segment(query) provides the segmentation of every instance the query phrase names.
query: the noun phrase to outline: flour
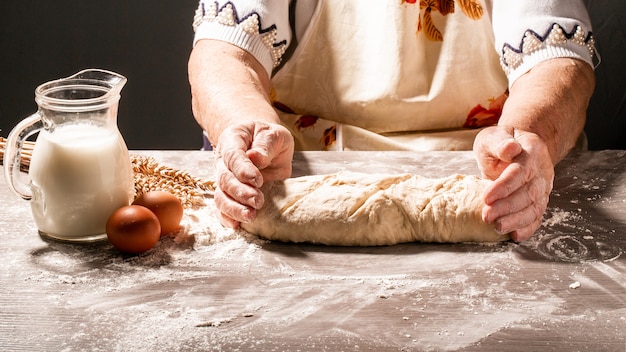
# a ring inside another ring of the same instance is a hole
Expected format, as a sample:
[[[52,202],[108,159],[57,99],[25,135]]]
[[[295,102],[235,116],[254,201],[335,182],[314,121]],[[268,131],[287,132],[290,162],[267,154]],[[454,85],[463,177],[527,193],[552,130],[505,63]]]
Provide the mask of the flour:
[[[181,230],[175,235],[175,241],[181,242],[185,242],[189,239],[193,239],[193,249],[197,251],[204,251],[210,248],[213,250],[213,258],[216,259],[227,257],[235,250],[246,248],[246,256],[250,256],[258,247],[267,242],[242,230],[237,230],[223,227],[220,223],[217,214],[217,210],[212,199],[207,199],[204,206],[198,209],[192,209],[186,210],[181,226]],[[219,248],[213,248],[215,244],[220,244]]]
[[[582,220],[582,215],[574,213],[570,211],[566,211],[557,207],[555,208],[548,208],[542,222],[542,226],[551,227],[557,225],[561,225],[565,224],[570,221]]]
[[[179,231],[172,235],[162,237],[155,247],[144,253],[137,255],[127,255],[116,250],[106,242],[89,245],[72,245],[50,241],[47,248],[34,252],[31,260],[43,270],[27,278],[29,280],[60,284],[96,284],[94,288],[106,292],[123,290],[135,286],[138,280],[142,282],[160,283],[192,278],[196,276],[193,272],[182,271],[177,269],[205,265],[207,260],[216,265],[220,260],[234,256],[245,259],[253,259],[260,246],[266,241],[240,230],[228,229],[221,226],[215,214],[215,207],[211,200],[203,208],[186,210]],[[121,274],[110,278],[111,273]]]
[[[506,329],[560,321],[559,313],[567,302],[554,287],[554,282],[566,289],[573,278],[583,284],[579,291],[595,285],[582,277],[537,277],[536,272],[524,271],[518,252],[522,247],[512,243],[481,245],[459,244],[455,245],[411,244],[385,247],[351,248],[294,245],[269,242],[240,230],[228,229],[220,226],[213,200],[208,198],[204,207],[186,210],[179,232],[161,239],[155,248],[141,255],[125,255],[106,243],[84,246],[49,243],[21,258],[14,258],[13,266],[30,268],[26,275],[29,287],[45,290],[48,309],[64,308],[57,313],[62,317],[69,310],[84,322],[65,344],[67,352],[80,345],[82,349],[119,351],[134,350],[252,350],[259,349],[290,350],[314,346],[321,350],[337,350],[327,341],[341,341],[344,346],[352,343],[365,350],[377,350],[391,341],[407,350],[454,350],[473,345],[490,335]],[[536,243],[537,252],[559,261],[585,261],[576,251],[589,257],[594,254],[591,245],[599,236],[586,239],[559,233],[583,217],[580,212],[549,209]],[[109,338],[92,337],[94,330]]]
[[[616,260],[622,256],[623,250],[618,246],[609,244],[607,237],[615,235],[615,230],[604,228],[597,224],[586,223],[584,213],[581,209],[568,211],[557,207],[549,207],[543,217],[542,226],[533,237],[522,244],[522,246],[531,248],[549,260],[574,263],[591,262],[599,261],[606,262]]]

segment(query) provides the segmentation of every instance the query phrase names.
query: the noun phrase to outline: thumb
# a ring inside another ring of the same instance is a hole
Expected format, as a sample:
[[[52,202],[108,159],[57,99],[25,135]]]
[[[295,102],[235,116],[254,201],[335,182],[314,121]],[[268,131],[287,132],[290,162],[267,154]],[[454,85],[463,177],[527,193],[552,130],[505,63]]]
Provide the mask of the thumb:
[[[518,156],[523,150],[521,145],[516,139],[511,136],[506,139],[501,140],[496,146],[494,155],[499,159],[506,162],[512,162],[514,158]]]
[[[486,158],[499,160],[505,162],[510,162],[522,152],[522,145],[515,139],[514,132],[515,132],[513,127],[503,126],[495,126],[481,131],[477,137],[475,149]]]
[[[252,148],[246,152],[249,158],[256,167],[261,171],[271,164],[271,159],[266,150],[261,148]]]
[[[514,137],[514,131],[513,127],[496,126],[483,129],[478,135],[475,141],[474,147],[479,167],[483,176],[488,179],[496,179],[503,171],[507,166],[511,164],[516,157],[521,154],[523,149],[520,143]]]
[[[284,151],[286,147],[285,140],[285,134],[281,134],[281,130],[279,126],[268,124],[259,124],[255,129],[255,133],[254,138],[247,152],[248,157],[260,171],[273,164],[274,159]],[[287,136],[292,136],[288,133],[287,131]]]

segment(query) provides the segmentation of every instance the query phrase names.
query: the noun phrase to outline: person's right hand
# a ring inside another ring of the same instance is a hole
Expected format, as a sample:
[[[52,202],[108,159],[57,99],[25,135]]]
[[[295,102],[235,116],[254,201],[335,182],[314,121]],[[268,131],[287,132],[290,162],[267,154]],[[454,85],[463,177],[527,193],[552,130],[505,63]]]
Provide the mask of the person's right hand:
[[[285,179],[291,176],[294,147],[293,137],[287,128],[279,124],[259,122],[247,122],[230,126],[222,131],[215,149],[216,155],[217,186],[214,197],[222,225],[228,227],[237,228],[241,222],[250,222],[255,218],[257,209],[262,208],[264,201],[263,193],[259,190],[264,182]]]
[[[544,141],[537,134],[507,126],[492,126],[481,131],[475,139],[474,148],[480,170],[483,177],[494,181],[487,189],[485,195],[485,203],[482,213],[483,220],[487,223],[493,223],[497,231],[501,233],[509,233],[512,240],[519,242],[529,239],[541,225],[542,219],[547,207],[554,180],[554,169],[548,149]]]

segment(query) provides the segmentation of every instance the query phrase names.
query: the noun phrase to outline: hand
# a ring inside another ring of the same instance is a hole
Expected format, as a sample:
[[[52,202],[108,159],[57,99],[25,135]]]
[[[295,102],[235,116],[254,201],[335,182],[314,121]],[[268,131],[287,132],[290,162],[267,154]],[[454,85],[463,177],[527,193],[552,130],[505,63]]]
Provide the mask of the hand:
[[[538,135],[510,127],[502,126],[495,126],[487,128],[479,133],[474,143],[474,147],[479,167],[484,178],[494,180],[487,190],[485,196],[485,206],[482,212],[483,220],[488,223],[493,223],[497,231],[504,233],[510,233],[512,239],[518,243],[531,237],[540,226],[547,206],[554,179],[554,168],[547,146]]]
[[[294,147],[293,137],[287,129],[281,125],[259,122],[247,122],[228,127],[220,135],[216,151],[217,188],[215,192],[215,202],[220,214],[221,223],[228,227],[237,228],[241,222],[250,222],[255,218],[257,209],[261,208],[264,202],[263,194],[259,188],[266,182],[291,177],[291,162],[293,157]]]

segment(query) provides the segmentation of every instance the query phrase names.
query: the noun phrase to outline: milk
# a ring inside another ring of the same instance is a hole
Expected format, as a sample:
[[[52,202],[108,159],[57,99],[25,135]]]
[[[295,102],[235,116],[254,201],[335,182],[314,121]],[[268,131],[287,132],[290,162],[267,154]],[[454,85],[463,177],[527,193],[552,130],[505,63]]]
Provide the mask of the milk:
[[[88,124],[57,125],[52,133],[43,129],[39,135],[33,151],[29,173],[33,195],[31,202],[33,216],[40,231],[52,237],[66,239],[103,236],[107,219],[118,208],[129,204],[132,200],[134,186],[131,165],[127,149],[117,129],[100,127]]]

